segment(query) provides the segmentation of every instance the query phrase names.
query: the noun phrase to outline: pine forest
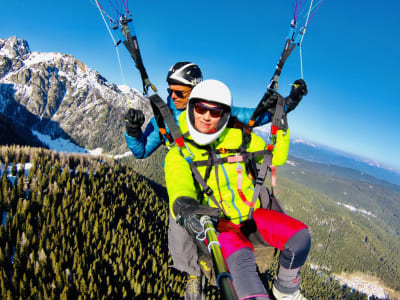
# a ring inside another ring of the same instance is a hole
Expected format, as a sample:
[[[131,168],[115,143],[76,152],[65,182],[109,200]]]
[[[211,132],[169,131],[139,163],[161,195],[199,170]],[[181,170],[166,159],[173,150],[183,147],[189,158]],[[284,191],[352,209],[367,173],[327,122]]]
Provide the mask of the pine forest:
[[[63,153],[41,148],[10,146],[0,146],[1,169],[0,216],[0,287],[1,299],[181,299],[184,295],[186,276],[168,266],[172,264],[167,245],[168,205],[164,187],[140,174],[123,162],[104,157]],[[339,220],[332,211],[326,209],[326,196],[308,190],[288,179],[282,179],[279,193],[290,201],[286,204],[289,211],[309,224],[313,237],[313,245],[309,260],[302,272],[302,293],[309,299],[367,299],[367,296],[341,284],[332,278],[332,272],[360,270],[381,276],[391,288],[399,290],[400,274],[398,255],[389,255],[400,243],[387,238],[385,248],[378,245],[377,239],[385,235],[375,227],[363,222],[343,227],[338,224],[348,222],[348,216],[343,214]],[[363,246],[359,253],[369,255],[360,261],[355,261],[352,251],[354,234],[359,237],[360,232],[366,232],[361,236]],[[277,258],[262,276],[269,288],[276,274]],[[206,284],[206,299],[222,299],[217,288]],[[329,244],[328,236],[341,235],[346,242]],[[367,249],[372,249],[380,255],[373,257]],[[347,232],[341,231],[352,227],[352,231]],[[324,267],[317,270],[313,264]],[[312,199],[316,199],[312,205],[308,202]],[[369,265],[360,268],[360,263]],[[326,227],[331,223],[338,225]],[[305,211],[298,207],[306,207]]]

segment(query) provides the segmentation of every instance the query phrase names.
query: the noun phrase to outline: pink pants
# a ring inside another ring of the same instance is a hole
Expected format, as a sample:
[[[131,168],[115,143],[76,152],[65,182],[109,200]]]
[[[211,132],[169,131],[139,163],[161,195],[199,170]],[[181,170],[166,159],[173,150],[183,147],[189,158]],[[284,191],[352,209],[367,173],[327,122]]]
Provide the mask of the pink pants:
[[[305,224],[289,216],[276,211],[259,208],[254,212],[253,217],[259,232],[265,241],[270,245],[283,251],[286,242],[295,234],[299,231],[305,228],[309,228]],[[243,248],[248,247],[255,251],[251,243],[243,234],[240,230],[241,225],[236,225],[225,219],[221,219],[218,225],[219,234],[218,239],[221,245],[222,254],[225,259],[235,252]]]

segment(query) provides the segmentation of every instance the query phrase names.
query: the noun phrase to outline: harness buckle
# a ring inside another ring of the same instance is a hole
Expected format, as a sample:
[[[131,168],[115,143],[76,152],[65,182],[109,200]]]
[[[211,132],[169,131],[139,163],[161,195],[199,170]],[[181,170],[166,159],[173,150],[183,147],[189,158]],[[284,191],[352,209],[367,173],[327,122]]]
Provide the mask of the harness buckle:
[[[236,156],[231,156],[227,157],[227,162],[230,163],[239,162],[243,161],[243,156],[241,155],[234,155]]]
[[[183,145],[181,146],[178,145],[180,144],[177,144],[179,151],[181,155],[189,164],[193,162],[194,155],[189,148],[186,143],[183,142]],[[188,156],[185,156],[182,151],[182,147],[184,145],[186,149],[189,154]]]
[[[256,184],[258,184],[262,185],[264,182],[265,178],[261,177],[257,177],[255,181]]]
[[[213,190],[208,186],[206,190],[204,190],[204,192],[207,196],[211,196],[213,194]]]

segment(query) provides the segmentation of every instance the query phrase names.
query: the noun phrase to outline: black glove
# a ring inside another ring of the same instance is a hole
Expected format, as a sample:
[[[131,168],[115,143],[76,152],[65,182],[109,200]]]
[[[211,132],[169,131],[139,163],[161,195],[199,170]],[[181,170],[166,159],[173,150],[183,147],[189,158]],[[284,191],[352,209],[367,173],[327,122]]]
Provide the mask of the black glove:
[[[203,227],[200,223],[200,218],[203,216],[209,216],[214,224],[218,223],[221,212],[220,208],[215,208],[204,205],[199,204],[195,199],[188,197],[180,197],[175,200],[173,207],[173,210],[177,218],[177,223],[185,227],[188,232],[194,237],[203,231]]]
[[[138,139],[140,138],[142,133],[141,128],[145,120],[145,116],[141,110],[136,110],[132,108],[130,108],[126,114],[125,116],[126,128],[127,134]]]
[[[294,80],[291,91],[288,97],[286,97],[287,113],[295,109],[300,102],[303,96],[307,95],[308,92],[306,83],[303,79],[299,79],[295,81]]]
[[[276,106],[277,102],[279,96],[275,94],[274,94],[269,97],[270,98],[269,103],[269,107],[267,111],[272,115],[270,116],[274,116],[276,110]]]
[[[275,94],[271,94],[268,90],[264,95],[261,101],[263,102],[264,108],[266,110],[270,112],[270,110],[275,108],[277,101],[277,97]]]

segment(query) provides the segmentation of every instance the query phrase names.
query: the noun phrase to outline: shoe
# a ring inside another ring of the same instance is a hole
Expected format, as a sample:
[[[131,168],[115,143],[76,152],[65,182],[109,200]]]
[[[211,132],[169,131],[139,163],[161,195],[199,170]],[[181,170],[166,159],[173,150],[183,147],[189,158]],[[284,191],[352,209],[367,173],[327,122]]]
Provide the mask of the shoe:
[[[201,300],[201,284],[200,280],[198,276],[189,275],[187,281],[185,295],[185,300]]]
[[[303,296],[302,296],[299,290],[291,294],[287,294],[283,293],[276,289],[275,285],[273,285],[272,292],[276,300],[308,300]]]

